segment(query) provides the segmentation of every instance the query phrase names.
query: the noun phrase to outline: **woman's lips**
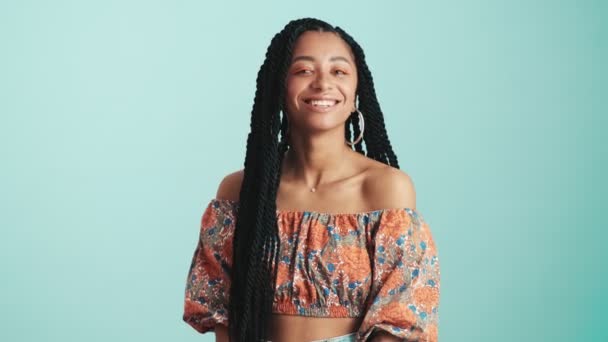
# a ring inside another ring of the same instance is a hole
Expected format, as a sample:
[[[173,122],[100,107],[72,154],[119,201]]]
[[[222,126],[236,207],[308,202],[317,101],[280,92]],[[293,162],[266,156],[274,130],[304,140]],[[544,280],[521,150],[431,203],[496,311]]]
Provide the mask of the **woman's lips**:
[[[324,112],[328,112],[334,109],[340,102],[341,101],[335,100],[324,100],[320,101],[312,100],[308,99],[310,100],[304,100],[304,107],[311,111],[323,113]],[[332,106],[327,104],[333,102]]]

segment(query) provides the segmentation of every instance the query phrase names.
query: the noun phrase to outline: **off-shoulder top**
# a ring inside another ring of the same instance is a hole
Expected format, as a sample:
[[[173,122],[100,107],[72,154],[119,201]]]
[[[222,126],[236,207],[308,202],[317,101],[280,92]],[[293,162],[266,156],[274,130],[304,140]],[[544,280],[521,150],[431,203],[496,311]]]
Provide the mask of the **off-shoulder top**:
[[[420,213],[411,208],[389,208],[357,213],[325,213],[309,211],[276,210],[280,240],[278,272],[272,313],[321,317],[363,317],[357,333],[357,341],[365,341],[377,330],[382,330],[407,341],[436,341],[438,334],[440,275],[438,255],[430,228]],[[202,216],[199,241],[194,252],[186,282],[183,320],[201,333],[213,330],[218,323],[228,326],[228,311],[232,249],[232,242],[239,202],[214,198],[208,204]]]

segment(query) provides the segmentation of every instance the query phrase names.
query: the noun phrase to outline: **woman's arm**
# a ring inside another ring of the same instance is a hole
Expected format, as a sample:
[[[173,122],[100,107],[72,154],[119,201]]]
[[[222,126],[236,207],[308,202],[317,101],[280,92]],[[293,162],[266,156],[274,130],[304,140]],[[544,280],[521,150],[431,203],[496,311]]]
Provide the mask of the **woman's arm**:
[[[215,328],[216,342],[229,342],[229,337],[228,328],[222,324],[218,324]]]

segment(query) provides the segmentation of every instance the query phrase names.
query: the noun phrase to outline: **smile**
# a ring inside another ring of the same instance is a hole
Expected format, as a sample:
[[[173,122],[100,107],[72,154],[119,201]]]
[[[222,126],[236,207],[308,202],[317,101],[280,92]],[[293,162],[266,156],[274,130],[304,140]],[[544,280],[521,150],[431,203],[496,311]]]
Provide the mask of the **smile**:
[[[314,111],[323,112],[330,110],[334,107],[340,102],[339,100],[329,99],[318,100],[314,99],[306,99],[304,101],[308,108]]]

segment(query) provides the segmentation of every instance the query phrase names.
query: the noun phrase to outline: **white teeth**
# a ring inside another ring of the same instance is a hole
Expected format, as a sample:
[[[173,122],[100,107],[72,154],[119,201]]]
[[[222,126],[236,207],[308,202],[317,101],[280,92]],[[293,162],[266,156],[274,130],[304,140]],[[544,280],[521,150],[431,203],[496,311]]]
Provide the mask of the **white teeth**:
[[[336,100],[310,100],[310,103],[314,106],[328,107],[331,106],[335,105],[337,102]]]

